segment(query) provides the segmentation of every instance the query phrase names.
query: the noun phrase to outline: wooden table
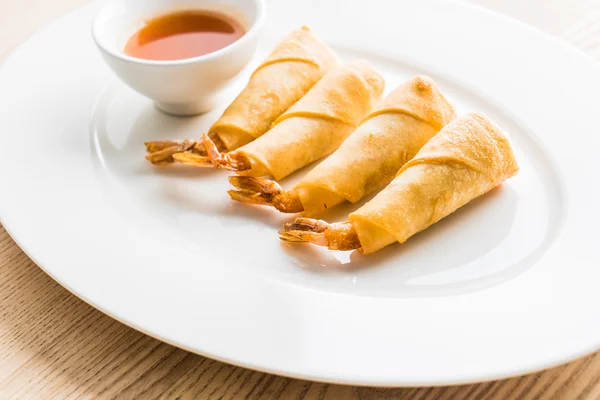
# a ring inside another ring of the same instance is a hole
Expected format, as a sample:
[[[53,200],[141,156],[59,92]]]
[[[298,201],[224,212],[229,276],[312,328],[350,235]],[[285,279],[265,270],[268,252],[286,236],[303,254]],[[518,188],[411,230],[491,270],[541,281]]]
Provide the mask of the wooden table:
[[[137,399],[144,398],[257,398],[328,399],[356,398],[365,399],[539,399],[600,399],[600,352],[560,367],[522,377],[488,383],[442,388],[380,389],[320,384],[269,375],[231,366],[195,355],[160,342],[125,326],[87,305],[58,285],[35,265],[0,227],[0,399],[19,398],[102,398]],[[527,22],[560,37],[600,60],[600,0],[469,0]],[[79,0],[0,0],[0,59],[42,24],[83,2]]]

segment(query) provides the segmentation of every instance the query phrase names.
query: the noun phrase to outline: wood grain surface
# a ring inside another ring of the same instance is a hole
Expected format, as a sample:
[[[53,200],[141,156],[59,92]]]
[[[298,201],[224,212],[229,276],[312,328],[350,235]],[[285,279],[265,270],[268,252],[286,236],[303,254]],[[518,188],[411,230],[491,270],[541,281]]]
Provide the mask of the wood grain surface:
[[[235,367],[198,356],[160,342],[125,326],[89,306],[61,287],[37,267],[15,244],[4,229],[0,226],[0,399],[61,399],[65,398],[126,399],[182,398],[249,399],[255,398],[312,399],[600,399],[600,353],[550,370],[517,378],[480,384],[435,388],[379,389],[322,384],[274,376]],[[469,0],[474,3],[506,14],[538,27],[569,42],[592,56],[600,59],[600,0]],[[42,25],[84,1],[80,0],[0,0],[0,59]]]

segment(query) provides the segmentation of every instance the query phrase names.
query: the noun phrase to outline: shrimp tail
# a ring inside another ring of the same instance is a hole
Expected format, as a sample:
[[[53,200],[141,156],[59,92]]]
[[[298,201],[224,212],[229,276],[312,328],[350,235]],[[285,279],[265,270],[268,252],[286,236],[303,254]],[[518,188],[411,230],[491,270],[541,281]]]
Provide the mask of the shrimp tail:
[[[228,193],[233,200],[249,204],[269,205],[284,213],[297,213],[303,211],[303,206],[299,198],[294,191],[286,192],[274,181],[266,179],[246,176],[230,176],[229,181],[237,190],[229,190]]]
[[[212,139],[208,135],[204,134],[202,137],[202,142],[208,156],[208,158],[214,167],[236,171],[244,171],[252,168],[252,164],[250,160],[242,154],[234,152],[222,152]]]
[[[203,148],[199,147],[199,142],[187,139],[182,141],[167,141],[169,140],[145,142],[147,152],[146,159],[155,164],[161,164],[172,163],[175,161],[174,154],[185,152],[200,153],[205,152]]]
[[[187,165],[197,167],[214,167],[209,157],[205,155],[201,155],[191,152],[180,152],[172,155],[173,160],[176,162]]]
[[[361,246],[357,233],[352,223],[346,222],[329,224],[325,221],[308,218],[297,218],[294,222],[285,224],[283,230],[279,232],[279,237],[282,241],[293,242],[307,242],[326,247],[331,250],[350,250],[359,249]]]
[[[146,149],[148,153],[146,157],[150,162],[157,165],[178,162],[189,165],[205,167],[212,165],[209,158],[203,141],[187,139],[181,141],[162,140],[145,142]],[[224,151],[227,149],[217,134],[209,133],[210,137],[218,151]]]

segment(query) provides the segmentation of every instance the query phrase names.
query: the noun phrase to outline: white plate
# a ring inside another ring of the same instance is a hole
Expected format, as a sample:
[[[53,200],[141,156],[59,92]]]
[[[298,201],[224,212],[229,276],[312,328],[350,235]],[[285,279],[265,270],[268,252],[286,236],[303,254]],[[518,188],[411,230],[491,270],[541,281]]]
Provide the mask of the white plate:
[[[365,57],[384,72],[390,89],[406,77],[420,72],[434,77],[462,111],[485,111],[510,133],[521,167],[519,175],[501,188],[467,206],[402,246],[395,245],[367,258],[354,253],[333,253],[311,246],[292,247],[280,244],[275,232],[286,218],[270,210],[230,203],[226,194],[225,172],[179,168],[155,169],[143,159],[145,139],[197,137],[222,110],[194,119],[172,118],[157,112],[148,101],[117,82],[101,60],[90,38],[89,25],[98,4],[80,8],[46,27],[13,54],[0,71],[0,133],[2,140],[0,208],[3,224],[26,253],[60,283],[92,305],[127,324],[167,342],[210,357],[251,368],[308,379],[370,385],[436,385],[477,381],[520,374],[565,362],[600,348],[600,274],[598,197],[598,102],[600,67],[590,59],[528,27],[479,9],[443,1],[277,1],[271,1],[259,58],[290,29],[307,23],[345,58]],[[342,220],[351,207],[342,207],[330,218]],[[221,99],[223,108],[241,84]]]

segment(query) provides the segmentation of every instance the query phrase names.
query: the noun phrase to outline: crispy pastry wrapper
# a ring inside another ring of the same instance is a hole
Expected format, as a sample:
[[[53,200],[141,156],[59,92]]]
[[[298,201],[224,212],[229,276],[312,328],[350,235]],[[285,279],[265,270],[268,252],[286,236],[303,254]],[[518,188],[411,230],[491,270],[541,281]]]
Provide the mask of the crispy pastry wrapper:
[[[453,212],[475,198],[487,192],[518,172],[518,166],[509,142],[504,133],[483,114],[469,114],[455,120],[446,126],[425,145],[412,160],[405,164],[391,183],[374,198],[348,217],[357,231],[361,246],[361,251],[366,254],[374,252],[396,241],[402,243],[416,233],[425,229]]]
[[[236,149],[267,132],[273,122],[302,97],[328,72],[338,66],[338,59],[331,49],[314,36],[306,26],[292,32],[281,41],[262,64],[254,71],[247,85],[210,129],[208,135],[214,139],[216,135],[229,151]]]
[[[365,61],[356,61],[344,65],[329,73],[320,81],[301,99],[276,120],[270,130],[264,135],[236,151],[252,161],[253,169],[238,172],[242,175],[259,176],[271,175],[278,180],[307,165],[335,151],[368,113],[379,99],[384,89],[384,80],[378,72]]]
[[[424,76],[417,76],[402,84],[388,95],[365,119],[362,123],[335,152],[306,175],[295,187],[307,215],[320,212],[344,201],[355,202],[374,191],[380,189],[389,183],[404,164],[414,157],[421,147],[445,125],[455,117],[454,110],[433,80]]]

